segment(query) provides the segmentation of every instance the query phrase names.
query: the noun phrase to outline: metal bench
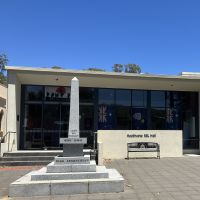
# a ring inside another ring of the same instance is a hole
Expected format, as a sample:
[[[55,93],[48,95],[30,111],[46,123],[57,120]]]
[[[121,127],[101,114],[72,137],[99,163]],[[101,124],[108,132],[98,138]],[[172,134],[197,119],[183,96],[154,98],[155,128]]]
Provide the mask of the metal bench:
[[[160,159],[160,147],[158,143],[150,142],[135,142],[131,143],[127,143],[127,159],[129,159],[129,153],[132,152],[157,152],[157,158]]]

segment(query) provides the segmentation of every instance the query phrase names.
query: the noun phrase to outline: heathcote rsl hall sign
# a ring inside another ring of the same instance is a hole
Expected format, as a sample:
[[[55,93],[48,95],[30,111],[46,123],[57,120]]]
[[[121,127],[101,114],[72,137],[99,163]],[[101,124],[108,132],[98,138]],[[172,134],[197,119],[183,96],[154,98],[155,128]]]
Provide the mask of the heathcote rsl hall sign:
[[[145,134],[127,134],[127,137],[130,138],[156,138],[156,134],[149,134],[145,133],[147,134],[143,133]]]
[[[98,130],[97,136],[99,145],[101,148],[98,155],[104,159],[123,159],[127,157],[127,143],[131,143],[136,142],[140,143],[145,142],[150,142],[159,144],[160,148],[160,154],[161,158],[164,157],[181,157],[183,152],[182,141],[182,130]],[[151,153],[147,153],[149,157],[150,155],[151,157]],[[138,156],[134,153],[133,152],[134,156]],[[140,153],[140,156],[143,156],[142,153]]]

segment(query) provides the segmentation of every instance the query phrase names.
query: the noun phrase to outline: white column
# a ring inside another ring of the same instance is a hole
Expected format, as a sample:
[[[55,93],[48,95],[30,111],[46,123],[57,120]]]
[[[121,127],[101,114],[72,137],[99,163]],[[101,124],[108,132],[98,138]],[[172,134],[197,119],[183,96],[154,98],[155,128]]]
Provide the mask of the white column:
[[[21,94],[20,90],[16,90],[20,88],[20,86],[15,72],[9,72],[8,75],[8,82],[7,101],[7,111],[8,109],[7,118],[7,132],[11,131],[17,133],[10,133],[10,137],[9,134],[7,138],[8,147],[9,147],[8,151],[18,150],[17,149],[18,142],[17,139],[18,138],[17,136],[19,133],[19,122],[17,122],[17,115],[20,109],[20,98]]]
[[[200,138],[200,92],[199,90],[198,101],[198,111],[199,123],[199,127],[198,125],[199,129],[199,140]],[[199,143],[199,151],[200,149],[200,141]]]

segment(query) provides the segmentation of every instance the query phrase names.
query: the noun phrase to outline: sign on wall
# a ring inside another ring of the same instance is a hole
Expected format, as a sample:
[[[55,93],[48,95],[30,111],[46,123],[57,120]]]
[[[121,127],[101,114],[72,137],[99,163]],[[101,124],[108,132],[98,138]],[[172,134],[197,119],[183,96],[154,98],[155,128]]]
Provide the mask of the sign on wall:
[[[65,99],[69,100],[70,98],[70,88],[62,86],[54,87],[50,86],[46,86],[45,89],[45,99],[48,101],[52,101]]]

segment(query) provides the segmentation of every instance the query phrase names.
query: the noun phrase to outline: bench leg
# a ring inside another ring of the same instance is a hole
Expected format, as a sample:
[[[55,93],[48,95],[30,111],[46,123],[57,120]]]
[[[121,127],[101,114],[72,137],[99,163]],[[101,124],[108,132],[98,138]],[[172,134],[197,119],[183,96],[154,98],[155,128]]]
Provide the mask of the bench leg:
[[[157,158],[160,159],[160,151],[158,151],[157,154]]]

